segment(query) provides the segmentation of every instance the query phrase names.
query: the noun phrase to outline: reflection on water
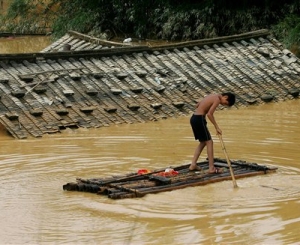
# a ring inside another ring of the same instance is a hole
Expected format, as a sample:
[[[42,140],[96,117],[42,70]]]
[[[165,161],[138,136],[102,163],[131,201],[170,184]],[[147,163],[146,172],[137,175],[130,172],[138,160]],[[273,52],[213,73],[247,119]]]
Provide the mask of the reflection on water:
[[[108,176],[136,171],[141,168],[156,169],[172,165],[186,164],[190,161],[197,142],[193,139],[188,117],[184,117],[142,124],[122,125],[92,129],[65,130],[62,134],[49,135],[39,139],[15,140],[1,131],[0,181],[1,185],[0,200],[0,243],[5,244],[176,244],[296,244],[300,239],[298,228],[300,224],[299,197],[300,169],[298,148],[300,131],[299,125],[300,121],[299,100],[220,111],[215,114],[223,133],[223,138],[230,158],[278,166],[278,173],[241,179],[237,179],[239,188],[233,188],[230,180],[204,186],[192,187],[174,191],[150,195],[137,199],[112,200],[95,194],[63,191],[62,185],[79,177],[88,178]],[[219,141],[215,136],[215,157],[224,157]],[[206,158],[206,153],[200,159]]]

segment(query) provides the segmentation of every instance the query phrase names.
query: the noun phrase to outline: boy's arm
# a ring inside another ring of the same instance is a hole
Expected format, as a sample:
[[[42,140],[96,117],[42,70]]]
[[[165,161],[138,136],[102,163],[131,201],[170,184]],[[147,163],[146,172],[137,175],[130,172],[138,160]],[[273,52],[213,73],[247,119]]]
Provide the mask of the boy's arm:
[[[216,109],[219,104],[219,101],[215,101],[211,106],[207,114],[207,116],[211,122],[214,126],[217,132],[217,134],[222,134],[222,132],[217,123],[214,117],[214,113]]]

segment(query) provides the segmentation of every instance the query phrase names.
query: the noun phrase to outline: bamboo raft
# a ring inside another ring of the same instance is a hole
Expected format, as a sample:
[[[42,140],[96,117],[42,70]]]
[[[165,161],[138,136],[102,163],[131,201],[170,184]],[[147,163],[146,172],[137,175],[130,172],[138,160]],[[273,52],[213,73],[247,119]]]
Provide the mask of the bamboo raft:
[[[208,173],[208,161],[200,162],[196,164],[203,170],[199,171],[190,171],[189,168],[190,164],[183,165],[175,167],[169,167],[152,171],[145,169],[141,169],[136,172],[123,175],[101,178],[86,179],[78,178],[77,177],[76,182],[71,182],[63,185],[63,190],[72,191],[89,192],[107,196],[112,199],[117,199],[141,197],[151,193],[157,193],[166,191],[170,191],[187,187],[205,185],[211,183],[227,180],[231,180],[231,177],[228,164],[225,159],[215,158],[215,166],[222,169],[223,173]],[[268,166],[261,165],[240,160],[232,160],[231,165],[236,179],[241,178],[266,174],[276,172],[277,168]]]

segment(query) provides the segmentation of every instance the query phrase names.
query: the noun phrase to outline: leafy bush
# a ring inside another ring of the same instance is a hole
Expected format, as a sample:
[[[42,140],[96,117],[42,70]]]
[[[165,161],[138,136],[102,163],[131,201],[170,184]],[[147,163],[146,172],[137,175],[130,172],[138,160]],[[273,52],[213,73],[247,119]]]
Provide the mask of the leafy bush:
[[[298,15],[292,14],[287,16],[281,21],[276,25],[272,26],[272,30],[275,36],[288,48],[290,48],[295,45],[300,45],[300,18]]]
[[[84,33],[92,33],[96,35],[108,31],[118,36],[128,36],[145,38],[175,40],[184,40],[199,39],[237,34],[264,28],[272,29],[277,38],[289,47],[298,43],[300,29],[299,25],[300,4],[299,0],[287,0],[283,3],[266,0],[234,0],[230,1],[218,0],[126,0],[90,0],[86,1],[78,0],[12,0],[6,15],[0,17],[0,31],[24,33],[40,33],[51,28],[54,38],[59,38],[69,30],[73,30]]]
[[[157,16],[157,20],[154,24],[159,31],[157,33],[156,38],[159,38],[171,40],[180,40],[199,39],[204,38],[215,37],[216,35],[215,27],[210,20],[209,16],[205,10],[198,10],[196,9],[189,11],[167,9],[164,14],[164,19],[161,18],[161,16]],[[165,21],[162,23],[161,21]]]
[[[39,1],[43,0],[13,0],[8,7],[6,15],[1,16],[0,23],[0,31],[7,32],[13,32],[21,34],[37,34],[45,32],[49,25],[46,20],[53,20],[47,16],[43,15],[39,7],[45,4]]]

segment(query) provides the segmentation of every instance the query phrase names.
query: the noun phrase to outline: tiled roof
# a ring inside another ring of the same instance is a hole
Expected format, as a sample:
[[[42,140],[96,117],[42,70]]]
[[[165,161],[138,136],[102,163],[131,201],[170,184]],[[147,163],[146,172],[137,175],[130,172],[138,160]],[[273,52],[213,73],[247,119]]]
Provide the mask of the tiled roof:
[[[53,43],[49,46],[42,50],[41,52],[45,53],[46,52],[68,51],[70,50],[74,51],[93,50],[97,50],[110,48],[121,47],[125,47],[132,46],[132,42],[121,42],[123,43],[117,42],[109,41],[98,38],[93,37],[80,33],[73,31],[68,31],[64,36]]]
[[[267,29],[239,35],[194,41],[156,47],[136,46],[86,50],[76,50],[52,52],[46,50],[41,53],[0,55],[0,122],[15,138],[40,137],[48,133],[54,133],[69,127],[75,128],[82,127],[86,128],[108,126],[114,124],[143,122],[191,114],[194,110],[195,101],[209,93],[231,91],[237,94],[236,107],[244,106],[294,98],[299,96],[299,82],[300,66],[299,59],[288,50],[282,49],[282,45],[270,36]],[[67,44],[63,39],[55,43]]]

